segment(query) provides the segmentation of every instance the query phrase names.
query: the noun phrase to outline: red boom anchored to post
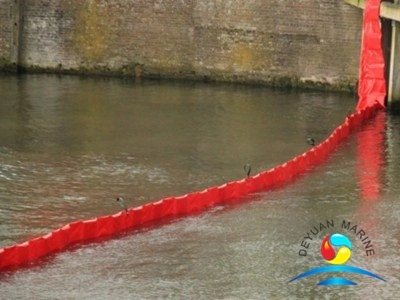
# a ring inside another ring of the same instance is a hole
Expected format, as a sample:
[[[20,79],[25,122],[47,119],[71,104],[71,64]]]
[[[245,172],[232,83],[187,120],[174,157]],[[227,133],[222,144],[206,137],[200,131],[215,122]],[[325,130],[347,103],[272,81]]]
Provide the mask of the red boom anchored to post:
[[[386,93],[384,78],[384,67],[381,46],[381,36],[379,22],[379,0],[369,0],[366,5],[363,26],[363,35],[360,67],[359,100],[356,113],[346,117],[344,123],[337,127],[325,141],[306,152],[281,165],[242,180],[230,182],[216,187],[212,187],[199,192],[195,192],[178,197],[172,197],[138,207],[129,209],[129,213],[124,212],[100,217],[91,220],[79,221],[68,224],[45,235],[20,244],[14,245],[0,249],[0,270],[22,266],[46,255],[60,251],[71,245],[115,234],[125,230],[139,228],[153,222],[180,217],[201,212],[213,206],[234,203],[243,200],[243,195],[269,189],[290,182],[298,175],[307,171],[325,160],[343,140],[347,138],[351,131],[375,115],[376,111],[384,107],[384,101]]]
[[[384,76],[384,60],[382,48],[382,38],[381,25],[379,16],[379,12],[381,0],[367,0],[364,12],[361,50],[360,59],[360,68],[358,92],[359,98],[357,109],[359,110],[372,105],[377,102],[383,107],[385,106],[386,88],[386,84]]]

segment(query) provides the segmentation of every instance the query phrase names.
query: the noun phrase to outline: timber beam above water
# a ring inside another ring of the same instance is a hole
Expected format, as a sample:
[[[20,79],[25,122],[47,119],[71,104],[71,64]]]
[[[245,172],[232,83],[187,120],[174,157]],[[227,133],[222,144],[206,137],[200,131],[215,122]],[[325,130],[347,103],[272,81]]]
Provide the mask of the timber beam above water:
[[[392,20],[399,21],[400,21],[400,5],[395,3],[386,2],[382,2],[380,6],[380,17]],[[355,6],[359,8],[364,9],[365,7],[366,0],[344,0],[345,3]]]

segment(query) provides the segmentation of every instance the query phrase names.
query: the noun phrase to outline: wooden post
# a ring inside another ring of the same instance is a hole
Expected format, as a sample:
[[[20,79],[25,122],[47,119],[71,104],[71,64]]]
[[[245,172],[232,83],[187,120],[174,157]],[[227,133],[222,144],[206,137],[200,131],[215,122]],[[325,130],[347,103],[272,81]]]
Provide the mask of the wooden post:
[[[388,90],[388,107],[391,109],[399,109],[400,105],[400,51],[400,23],[392,19],[392,29],[390,59],[389,71]],[[399,0],[395,0],[393,4],[399,4]]]

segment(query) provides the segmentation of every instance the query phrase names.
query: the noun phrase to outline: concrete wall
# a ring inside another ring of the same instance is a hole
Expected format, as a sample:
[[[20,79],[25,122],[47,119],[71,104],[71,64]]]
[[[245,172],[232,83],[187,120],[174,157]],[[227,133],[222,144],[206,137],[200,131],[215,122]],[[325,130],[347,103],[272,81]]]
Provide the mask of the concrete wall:
[[[286,85],[311,84],[333,84],[336,88],[354,86],[358,76],[358,70],[361,34],[362,11],[337,0],[183,0],[25,0],[23,6],[23,19],[21,31],[19,65],[32,70],[114,73],[137,76],[183,77]],[[10,18],[7,12],[13,0],[0,0],[0,61],[7,61],[10,56]]]

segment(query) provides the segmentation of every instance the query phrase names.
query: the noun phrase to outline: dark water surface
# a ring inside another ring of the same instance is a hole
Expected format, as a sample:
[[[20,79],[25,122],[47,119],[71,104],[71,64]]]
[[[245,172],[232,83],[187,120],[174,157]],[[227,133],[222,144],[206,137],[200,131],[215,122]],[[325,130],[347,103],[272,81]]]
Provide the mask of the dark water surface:
[[[114,199],[123,195],[131,207],[173,195],[179,195],[245,177],[243,165],[250,162],[255,173],[270,168],[304,152],[310,147],[305,141],[309,135],[322,142],[354,107],[355,97],[338,94],[281,92],[259,87],[163,82],[135,82],[112,79],[83,79],[75,77],[38,76],[0,77],[0,248],[44,234],[69,222],[114,213],[120,210]],[[232,207],[216,207],[200,215],[177,220],[159,227],[130,232],[111,240],[71,248],[67,251],[47,258],[30,267],[0,275],[0,298],[11,299],[268,299],[336,298],[363,299],[367,296],[372,298],[395,299],[400,289],[399,200],[400,118],[382,113],[344,142],[327,162],[284,188],[248,196],[248,202]],[[357,286],[323,287],[316,284],[331,274],[317,275],[287,283],[291,279],[304,271],[327,264],[318,251],[324,236],[337,232],[348,236],[353,246],[351,258],[347,264],[368,270],[384,278],[387,282],[356,274],[341,274],[355,282]],[[312,236],[306,256],[300,256],[301,244],[308,232]],[[366,249],[358,234],[361,229],[370,238],[372,247]],[[334,228],[321,228],[328,220],[334,221]],[[342,227],[343,220],[352,224],[347,228]],[[374,249],[374,255],[365,255],[368,249]]]

